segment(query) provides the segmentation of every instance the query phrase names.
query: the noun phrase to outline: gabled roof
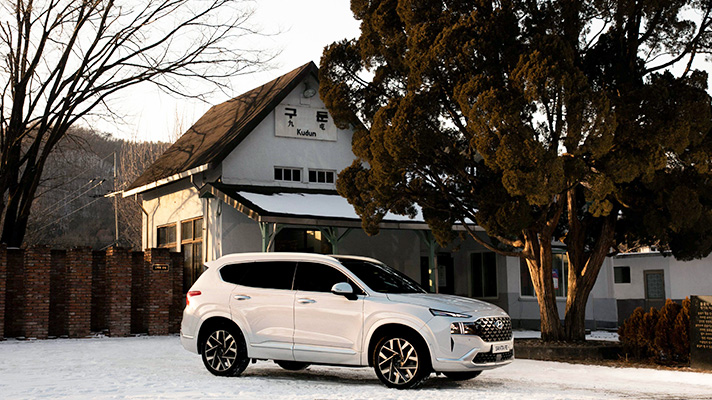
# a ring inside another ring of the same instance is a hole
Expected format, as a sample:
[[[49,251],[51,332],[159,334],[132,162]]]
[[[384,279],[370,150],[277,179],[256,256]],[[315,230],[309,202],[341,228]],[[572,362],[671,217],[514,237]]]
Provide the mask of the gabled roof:
[[[300,82],[310,74],[318,77],[318,69],[312,61],[302,66],[274,80],[223,103],[212,107],[184,134],[167,150],[137,179],[124,192],[136,193],[148,185],[147,189],[158,185],[158,181],[182,178],[187,171],[204,171],[208,164],[215,165],[221,162]]]

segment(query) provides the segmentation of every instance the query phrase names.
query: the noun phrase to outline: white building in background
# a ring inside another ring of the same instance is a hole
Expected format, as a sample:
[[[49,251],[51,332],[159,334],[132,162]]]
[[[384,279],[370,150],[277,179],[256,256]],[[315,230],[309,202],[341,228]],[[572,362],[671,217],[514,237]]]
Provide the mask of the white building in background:
[[[646,311],[651,307],[661,308],[667,298],[679,302],[692,295],[712,295],[712,257],[689,261],[679,261],[670,255],[664,255],[657,251],[645,251],[647,252],[622,254],[613,258],[614,284],[614,294],[617,301],[618,316],[620,324],[638,307],[643,307]]]
[[[212,108],[126,190],[124,196],[140,196],[143,209],[143,247],[165,247],[185,253],[185,291],[201,272],[203,263],[229,253],[256,251],[294,251],[364,255],[382,260],[433,290],[486,300],[503,308],[512,316],[515,327],[538,327],[539,310],[526,267],[516,258],[500,256],[485,249],[470,238],[457,245],[457,250],[438,247],[423,219],[387,214],[377,236],[369,237],[360,229],[360,221],[353,209],[335,190],[336,175],[356,159],[351,150],[352,130],[338,130],[318,95],[318,69],[312,62],[268,83]],[[591,328],[615,328],[618,316],[614,292],[612,260],[608,260],[601,272],[587,305],[587,326]],[[565,254],[556,256],[554,268],[561,318],[565,308],[566,282]]]

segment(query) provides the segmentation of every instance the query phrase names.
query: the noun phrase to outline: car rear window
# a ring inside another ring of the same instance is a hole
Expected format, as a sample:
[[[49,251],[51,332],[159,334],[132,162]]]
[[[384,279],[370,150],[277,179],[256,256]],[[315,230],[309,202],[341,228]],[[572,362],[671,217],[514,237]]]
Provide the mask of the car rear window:
[[[226,282],[238,285],[260,288],[291,290],[294,278],[296,262],[284,261],[261,261],[255,262],[226,265],[219,270],[221,278]]]

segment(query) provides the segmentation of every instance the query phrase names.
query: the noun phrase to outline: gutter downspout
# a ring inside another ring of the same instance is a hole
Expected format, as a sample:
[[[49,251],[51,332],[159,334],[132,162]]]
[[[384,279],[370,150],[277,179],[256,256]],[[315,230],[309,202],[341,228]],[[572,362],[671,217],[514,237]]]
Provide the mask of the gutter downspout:
[[[146,233],[145,242],[146,246],[144,249],[150,248],[149,239],[149,215],[148,213],[142,205],[137,199],[137,194],[135,194],[132,198],[133,200],[139,207],[146,217]]]

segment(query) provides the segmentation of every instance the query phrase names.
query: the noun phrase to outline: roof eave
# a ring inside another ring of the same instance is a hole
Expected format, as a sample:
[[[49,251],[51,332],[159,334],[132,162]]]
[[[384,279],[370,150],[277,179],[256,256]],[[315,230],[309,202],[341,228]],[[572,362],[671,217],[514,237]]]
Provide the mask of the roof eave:
[[[139,187],[134,188],[123,192],[122,197],[126,197],[144,192],[179,180],[205,171],[209,169],[209,164],[204,164],[202,165],[183,172],[176,174],[170,176]]]

